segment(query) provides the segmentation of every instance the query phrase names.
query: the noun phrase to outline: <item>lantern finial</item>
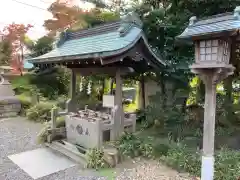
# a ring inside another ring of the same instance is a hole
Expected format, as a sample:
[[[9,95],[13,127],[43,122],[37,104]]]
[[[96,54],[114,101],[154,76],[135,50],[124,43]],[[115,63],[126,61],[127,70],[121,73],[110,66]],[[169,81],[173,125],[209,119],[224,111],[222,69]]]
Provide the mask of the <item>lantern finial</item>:
[[[234,16],[235,18],[240,19],[240,6],[237,6],[234,11]]]
[[[190,18],[189,21],[189,26],[193,25],[196,21],[198,19],[196,18],[198,17],[194,16]]]

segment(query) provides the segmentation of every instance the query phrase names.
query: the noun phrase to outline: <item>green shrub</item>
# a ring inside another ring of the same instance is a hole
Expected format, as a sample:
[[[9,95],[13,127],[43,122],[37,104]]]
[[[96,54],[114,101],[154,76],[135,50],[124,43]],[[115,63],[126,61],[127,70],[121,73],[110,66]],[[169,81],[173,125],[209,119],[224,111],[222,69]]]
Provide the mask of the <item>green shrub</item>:
[[[88,168],[92,168],[97,169],[106,167],[107,165],[104,159],[104,152],[101,150],[99,150],[95,148],[88,150],[87,153],[87,166]]]
[[[60,96],[59,98],[58,96],[57,102],[57,106],[62,109],[65,109],[66,106],[67,96]]]
[[[59,95],[68,94],[70,75],[69,71],[67,68],[59,67],[55,67],[57,68],[52,68],[51,71],[45,73],[35,74],[32,76],[30,80],[30,84],[34,84],[37,88],[41,94],[49,99],[56,99]]]
[[[145,109],[138,112],[138,114],[137,118],[142,121],[142,126],[144,129],[149,128],[153,126],[170,131],[174,139],[180,135],[182,130],[182,126],[186,124],[186,114],[182,112],[182,109],[178,106],[164,103],[164,98],[161,93],[156,93],[156,95],[150,96],[150,104]],[[176,126],[180,127],[176,131],[172,131],[177,129],[172,127],[176,127]]]
[[[142,156],[148,158],[152,158],[153,156],[153,148],[152,144],[148,143],[144,143],[146,142],[140,144],[140,152]]]
[[[191,151],[184,146],[180,145],[170,149],[169,150],[166,156],[162,156],[161,159],[163,161],[168,165],[174,168],[179,170],[183,170],[190,173],[191,174],[200,177],[201,167],[201,154],[198,152]],[[222,149],[218,151],[216,151],[215,160],[215,168],[214,179],[217,180],[234,180],[239,178],[240,176],[240,152],[238,151],[226,149]]]
[[[38,132],[37,138],[37,142],[40,144],[47,142],[47,136],[49,135],[48,130],[50,127],[51,127],[49,123],[46,123],[39,133]]]
[[[137,119],[135,119],[139,122],[143,122],[145,120],[146,116],[145,110],[143,109],[137,109],[136,112]]]
[[[12,87],[16,94],[17,95],[23,94],[30,95],[31,89],[33,88],[30,82],[33,75],[31,74],[26,74],[22,76],[19,76],[15,78],[12,80],[11,81]]]
[[[118,143],[117,146],[118,144],[118,149],[122,155],[130,157],[134,158],[132,157],[135,157],[140,156],[141,152],[140,150],[141,140],[136,136],[135,136],[131,133],[125,133],[120,139],[117,143]]]
[[[154,144],[153,147],[153,151],[154,157],[157,157],[166,156],[168,152],[171,148],[171,145],[167,143],[161,142],[160,143]]]
[[[239,179],[240,175],[240,152],[235,150],[226,149],[222,149],[218,151],[215,157],[215,179],[218,180],[223,180],[221,179],[228,180]]]
[[[59,95],[63,95],[68,93],[70,76],[69,71],[65,68],[60,67],[56,67],[56,68],[51,69],[51,71],[44,73],[39,74],[39,75],[34,73],[30,74],[26,74],[22,76],[20,76],[12,80],[11,83],[14,90],[17,95],[21,94],[25,94],[30,95],[36,91],[45,97],[49,99],[56,99]]]
[[[124,135],[121,136],[120,140],[115,142],[115,145],[116,147],[123,156],[131,157],[132,158],[140,156],[148,157],[148,158],[152,157],[153,153],[153,148],[151,143],[145,141],[141,138],[140,138],[135,135],[134,134],[125,132]]]
[[[64,127],[66,126],[65,121],[65,116],[61,116],[57,118],[56,122],[56,126],[57,128]]]
[[[45,122],[50,120],[51,116],[51,110],[53,106],[53,104],[51,103],[45,103],[41,102],[33,106],[26,111],[26,115],[29,120],[31,120],[39,122]]]
[[[31,105],[32,101],[31,103],[31,98],[27,96],[22,95],[18,95],[20,96],[17,96],[21,104],[21,108],[20,115],[26,115],[27,108],[28,110],[30,108],[32,104]]]
[[[168,165],[176,169],[180,170],[184,170],[194,175],[199,176],[200,176],[200,172],[201,160],[200,154],[195,152],[189,152],[187,148],[186,147],[179,144],[179,145],[173,148],[169,149],[169,150],[166,156],[161,157],[162,160]]]

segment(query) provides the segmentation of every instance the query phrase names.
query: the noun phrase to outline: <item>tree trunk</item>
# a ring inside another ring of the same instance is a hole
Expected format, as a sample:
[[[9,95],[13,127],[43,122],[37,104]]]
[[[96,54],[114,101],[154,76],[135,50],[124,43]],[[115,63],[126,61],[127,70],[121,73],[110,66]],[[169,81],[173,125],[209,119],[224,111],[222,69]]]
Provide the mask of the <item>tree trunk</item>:
[[[110,94],[113,94],[113,90],[114,78],[111,78],[110,81],[111,81],[110,86]]]
[[[166,107],[167,98],[166,89],[165,83],[166,83],[163,78],[163,76],[161,76],[160,79],[161,95],[162,95],[162,108],[165,109]]]
[[[205,90],[205,86],[202,80],[198,79],[198,83],[196,93],[196,104],[202,104],[204,102]]]
[[[234,77],[236,77],[236,72],[235,70],[234,75],[230,76],[226,79],[224,81],[224,89],[226,93],[224,99],[224,110],[226,113],[226,122],[228,122],[232,123],[236,120],[235,115],[233,108],[233,94],[232,96],[233,91],[232,84]],[[232,40],[231,46],[231,50],[230,63],[234,65],[236,67],[238,63],[238,59],[236,57],[236,52],[237,46],[236,41],[236,37],[233,37]]]
[[[22,76],[23,75],[22,71],[21,67],[22,68],[21,66],[24,66],[24,55],[23,48],[22,44],[20,44],[21,52],[21,59],[19,63],[19,67],[20,75]]]
[[[223,106],[226,112],[226,121],[233,121],[235,120],[234,116],[233,103],[233,98],[232,94],[233,90],[232,85],[233,80],[233,76],[229,76],[225,81],[224,79],[224,89],[226,93],[224,99],[224,106]]]
[[[101,87],[100,95],[101,99],[100,100],[102,101],[104,93],[105,83],[105,79],[103,79],[102,82],[102,89]]]
[[[141,96],[142,100],[142,107],[145,108],[146,108],[145,95],[145,86],[144,75],[142,75],[140,81],[141,86],[141,90],[142,94],[141,92],[142,98]]]

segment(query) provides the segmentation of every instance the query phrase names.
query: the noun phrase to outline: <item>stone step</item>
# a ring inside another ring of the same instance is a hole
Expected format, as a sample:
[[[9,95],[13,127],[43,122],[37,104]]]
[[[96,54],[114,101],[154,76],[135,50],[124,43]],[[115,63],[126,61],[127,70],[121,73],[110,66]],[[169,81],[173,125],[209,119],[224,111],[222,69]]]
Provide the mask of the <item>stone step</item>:
[[[87,149],[79,145],[75,144],[75,145],[71,143],[66,141],[67,140],[62,140],[62,141],[65,145],[66,147],[71,149],[76,152],[76,151],[83,155],[85,155],[87,151]]]
[[[113,147],[105,145],[103,148],[104,155],[104,159],[110,166],[111,167],[113,168],[114,167],[118,164],[120,163],[120,157],[119,153],[117,149]]]
[[[85,154],[80,153],[77,148],[73,145],[69,143],[62,142],[56,141],[51,142],[53,143],[45,143],[46,147],[47,146],[53,150],[62,154],[68,157],[78,163],[82,165],[84,166],[82,167],[86,167],[87,163],[87,159],[85,155]]]

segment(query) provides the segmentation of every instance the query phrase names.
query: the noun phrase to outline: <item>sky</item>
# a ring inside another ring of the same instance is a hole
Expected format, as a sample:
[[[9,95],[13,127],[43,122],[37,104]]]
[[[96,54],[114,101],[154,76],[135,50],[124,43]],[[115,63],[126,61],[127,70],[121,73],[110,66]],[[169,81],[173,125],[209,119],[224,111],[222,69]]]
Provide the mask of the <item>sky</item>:
[[[30,24],[34,26],[29,32],[28,35],[31,39],[35,40],[41,37],[46,34],[46,30],[43,26],[44,20],[48,19],[52,17],[51,13],[48,12],[47,9],[55,0],[4,0],[0,0],[4,2],[2,2],[0,8],[0,31],[5,26],[12,23],[17,23]],[[77,1],[79,0],[74,0],[82,7],[90,8],[91,6],[92,5],[81,3]],[[36,7],[31,7],[34,6]]]

